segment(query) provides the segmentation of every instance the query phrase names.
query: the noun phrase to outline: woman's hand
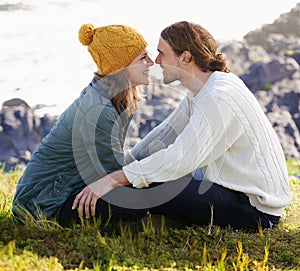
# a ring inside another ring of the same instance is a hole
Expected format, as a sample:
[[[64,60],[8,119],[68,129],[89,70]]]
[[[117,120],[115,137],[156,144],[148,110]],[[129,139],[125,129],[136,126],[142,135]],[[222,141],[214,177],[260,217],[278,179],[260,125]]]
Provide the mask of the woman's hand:
[[[117,186],[126,185],[130,184],[122,170],[112,173],[90,184],[83,189],[76,197],[73,203],[72,208],[74,211],[78,206],[80,214],[84,214],[86,218],[90,218],[91,216],[95,216],[96,212],[96,206],[98,199],[102,197],[108,193],[112,190]]]

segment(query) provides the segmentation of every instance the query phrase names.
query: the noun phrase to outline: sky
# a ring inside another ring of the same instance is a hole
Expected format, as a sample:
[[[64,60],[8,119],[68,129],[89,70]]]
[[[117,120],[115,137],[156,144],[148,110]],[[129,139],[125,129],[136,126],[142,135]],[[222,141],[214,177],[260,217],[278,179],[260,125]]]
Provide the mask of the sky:
[[[7,3],[11,4],[21,2],[25,5],[32,6],[30,10],[0,11],[0,105],[5,100],[15,97],[23,98],[31,105],[42,103],[59,105],[61,111],[76,98],[82,89],[90,80],[95,68],[94,64],[86,49],[78,41],[78,30],[83,23],[93,23],[96,27],[109,24],[126,24],[136,28],[145,37],[149,44],[148,48],[151,58],[156,59],[156,48],[160,33],[163,28],[177,21],[186,20],[200,24],[208,30],[217,41],[236,40],[241,40],[245,34],[262,26],[271,23],[283,13],[289,12],[300,0],[254,0],[248,1],[228,0],[224,1],[218,0],[199,1],[195,0],[153,0],[147,1],[133,0],[17,0],[0,0],[0,5]]]

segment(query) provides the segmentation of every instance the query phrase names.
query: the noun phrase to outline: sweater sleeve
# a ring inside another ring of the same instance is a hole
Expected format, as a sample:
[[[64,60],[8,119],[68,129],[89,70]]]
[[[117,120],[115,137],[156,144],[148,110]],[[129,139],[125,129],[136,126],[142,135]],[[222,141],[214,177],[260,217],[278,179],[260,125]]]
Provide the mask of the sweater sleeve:
[[[174,142],[178,135],[182,132],[184,128],[187,124],[189,120],[189,104],[190,100],[189,96],[186,96],[175,110],[171,113],[172,114],[156,127],[145,137],[136,145],[133,147],[129,153],[126,153],[126,162],[131,162],[134,160],[140,160],[147,157],[156,152],[167,147]]]
[[[203,167],[207,165],[211,159],[215,160],[219,156],[223,155],[227,148],[227,144],[224,139],[224,135],[228,126],[234,123],[231,110],[221,105],[217,104],[216,99],[207,93],[204,95],[200,95],[192,101],[193,105],[193,109],[188,123],[183,130],[177,137],[175,141],[165,149],[163,149],[140,161],[135,161],[123,168],[125,174],[129,181],[137,188],[147,187],[150,182],[164,182],[177,179],[191,172],[197,168]],[[235,131],[239,132],[238,126]]]

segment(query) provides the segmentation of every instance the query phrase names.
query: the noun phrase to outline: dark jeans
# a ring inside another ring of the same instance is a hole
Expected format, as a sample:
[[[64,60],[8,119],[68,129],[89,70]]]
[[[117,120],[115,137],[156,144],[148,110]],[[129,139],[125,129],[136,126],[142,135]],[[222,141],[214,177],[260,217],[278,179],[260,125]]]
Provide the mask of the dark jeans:
[[[188,225],[196,224],[199,225],[207,225],[211,223],[222,227],[231,226],[232,228],[250,230],[257,230],[259,226],[263,228],[270,228],[279,223],[280,217],[274,216],[261,212],[251,205],[248,198],[245,194],[225,188],[217,184],[205,181],[201,181],[185,177],[186,184],[182,189],[182,179],[161,184],[154,184],[146,189],[132,189],[132,194],[126,196],[119,194],[124,199],[133,202],[134,208],[120,207],[109,203],[102,199],[98,199],[96,210],[96,217],[101,217],[101,221],[105,223],[109,218],[112,223],[121,221],[136,221],[146,216],[148,211],[154,215],[163,215],[172,220]],[[78,211],[71,208],[76,195],[69,198],[64,204],[58,213],[57,218],[60,225],[65,226],[80,222]],[[167,201],[163,200],[164,192],[160,191],[181,191],[176,195]],[[159,197],[157,202],[161,201],[161,204],[153,206],[155,196]],[[137,209],[140,205],[144,209]],[[179,190],[177,185],[181,185]],[[135,203],[135,199],[140,198]],[[145,201],[141,204],[141,199]]]
[[[271,228],[279,223],[280,217],[267,214],[258,210],[250,204],[249,199],[244,193],[238,192],[210,182],[192,179],[185,189],[175,197],[169,201],[159,206],[150,209],[150,213],[155,214],[160,214],[174,220],[185,222],[185,224],[190,224],[207,225],[211,223],[222,227],[231,226],[232,228],[250,230],[257,230],[260,225],[263,228]],[[173,185],[171,181],[169,185]]]

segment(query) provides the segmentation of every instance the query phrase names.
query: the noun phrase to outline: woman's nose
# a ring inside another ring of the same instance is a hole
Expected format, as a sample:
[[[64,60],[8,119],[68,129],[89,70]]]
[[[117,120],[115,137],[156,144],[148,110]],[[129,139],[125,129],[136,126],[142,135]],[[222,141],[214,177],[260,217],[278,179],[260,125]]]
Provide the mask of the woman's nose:
[[[149,56],[147,60],[148,65],[152,66],[153,64],[154,66],[154,62]]]

